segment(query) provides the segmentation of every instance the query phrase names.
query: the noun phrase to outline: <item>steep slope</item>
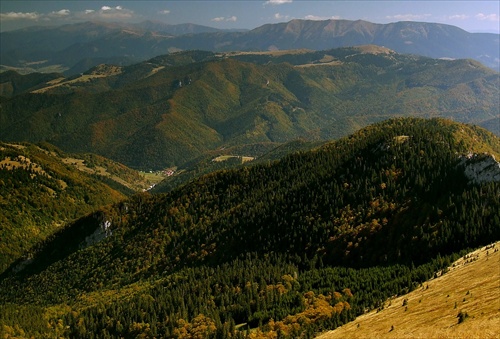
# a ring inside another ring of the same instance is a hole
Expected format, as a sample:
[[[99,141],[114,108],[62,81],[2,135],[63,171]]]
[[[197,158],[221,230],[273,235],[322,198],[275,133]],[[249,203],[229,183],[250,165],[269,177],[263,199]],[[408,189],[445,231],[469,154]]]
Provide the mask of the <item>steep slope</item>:
[[[101,207],[125,199],[125,193],[131,194],[141,186],[147,187],[143,179],[138,175],[121,165],[94,155],[70,156],[50,145],[14,144],[0,143],[0,238],[2,239],[0,247],[0,272],[4,271],[13,261],[17,259],[34,245],[53,233],[67,223]]]
[[[387,300],[381,308],[359,317],[354,321],[339,328],[334,331],[323,334],[317,339],[352,338],[491,338],[498,338],[498,332],[497,328],[500,321],[500,315],[498,309],[500,272],[498,269],[500,260],[499,241],[466,255],[451,265],[443,275],[422,284],[422,286],[409,294]]]
[[[310,151],[291,155],[277,162],[210,174],[165,195],[138,195],[127,201],[91,214],[69,226],[39,247],[31,262],[3,273],[0,283],[0,301],[4,306],[0,320],[9,326],[31,327],[33,335],[48,330],[36,324],[45,317],[61,328],[59,334],[74,338],[86,337],[91,333],[97,336],[126,337],[140,335],[180,337],[202,331],[201,337],[245,336],[240,329],[251,328],[248,337],[309,336],[320,329],[336,327],[369,309],[378,307],[390,296],[408,292],[456,259],[459,251],[500,239],[499,181],[477,183],[467,178],[462,157],[475,150],[497,156],[500,152],[500,140],[483,129],[439,119],[426,120],[405,118],[387,121],[363,129],[351,136]]]
[[[369,124],[395,116],[446,117],[469,123],[478,123],[498,118],[499,92],[498,73],[470,60],[446,61],[397,54],[387,49],[366,46],[317,52],[306,52],[216,55],[209,52],[196,51],[159,57],[130,67],[99,66],[80,76],[28,93],[1,100],[0,115],[0,134],[3,140],[39,142],[44,139],[67,151],[97,153],[135,168],[156,169],[181,165],[217,148],[259,143],[282,143],[301,137],[311,140],[322,140],[341,137]]]

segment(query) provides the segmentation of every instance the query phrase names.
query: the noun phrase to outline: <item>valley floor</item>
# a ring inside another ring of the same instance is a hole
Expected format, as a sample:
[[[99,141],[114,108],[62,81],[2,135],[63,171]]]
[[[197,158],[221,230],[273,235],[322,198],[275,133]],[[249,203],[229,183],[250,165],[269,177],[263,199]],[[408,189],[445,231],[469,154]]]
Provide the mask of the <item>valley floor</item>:
[[[454,263],[448,273],[427,282],[417,289],[406,295],[386,301],[383,310],[375,310],[359,317],[355,320],[333,331],[324,333],[316,339],[353,338],[484,338],[500,338],[500,241],[473,252]],[[469,315],[460,324],[458,316],[460,312]]]

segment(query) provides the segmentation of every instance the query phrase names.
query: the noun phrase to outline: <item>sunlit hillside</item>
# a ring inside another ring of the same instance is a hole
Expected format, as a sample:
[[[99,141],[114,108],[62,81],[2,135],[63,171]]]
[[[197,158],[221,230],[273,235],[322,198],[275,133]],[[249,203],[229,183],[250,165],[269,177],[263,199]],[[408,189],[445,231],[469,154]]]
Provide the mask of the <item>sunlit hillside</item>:
[[[340,327],[333,331],[322,334],[316,339],[357,338],[436,338],[444,339],[473,338],[483,339],[500,337],[500,242],[496,242],[468,254],[454,263],[445,274],[424,283],[409,294],[388,299],[379,309],[360,316],[353,321]]]

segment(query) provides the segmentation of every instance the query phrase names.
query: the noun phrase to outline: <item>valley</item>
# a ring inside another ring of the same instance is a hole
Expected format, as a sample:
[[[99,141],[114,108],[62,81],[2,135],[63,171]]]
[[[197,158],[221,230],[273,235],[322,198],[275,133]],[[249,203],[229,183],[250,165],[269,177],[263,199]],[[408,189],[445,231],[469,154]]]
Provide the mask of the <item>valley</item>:
[[[325,9],[328,3],[273,0],[259,3],[259,15],[266,23],[251,29],[234,28],[242,17],[200,10],[206,2],[161,2],[133,2],[97,8],[95,2],[64,2],[65,9],[37,12],[60,3],[29,2],[31,13],[11,1],[1,5],[0,52],[0,338],[90,339],[105,338],[237,339],[422,338],[497,338],[500,321],[500,130],[499,33],[472,33],[444,23],[401,21],[382,24],[306,14],[300,19],[285,14],[287,8]],[[219,28],[195,24],[168,24],[164,21],[142,21],[146,16],[177,17],[195,3],[197,12]],[[448,16],[448,20],[488,22],[499,16],[482,14]],[[41,25],[5,31],[23,21]],[[237,8],[254,6],[255,2],[239,2]],[[455,2],[454,11],[468,2]],[[474,10],[486,5],[475,1]]]

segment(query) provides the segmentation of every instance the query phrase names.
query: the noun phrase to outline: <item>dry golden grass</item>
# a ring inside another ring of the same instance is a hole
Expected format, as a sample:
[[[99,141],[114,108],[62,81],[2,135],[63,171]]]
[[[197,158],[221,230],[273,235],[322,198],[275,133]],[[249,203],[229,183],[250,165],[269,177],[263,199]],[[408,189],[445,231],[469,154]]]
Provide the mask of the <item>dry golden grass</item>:
[[[61,77],[57,78],[53,80],[47,82],[46,84],[50,86],[55,85],[65,80],[65,78],[64,77]]]
[[[13,170],[19,168],[25,169],[31,167],[32,171],[39,174],[45,175],[50,178],[51,178],[40,165],[31,161],[30,158],[20,155],[14,158],[8,157],[0,160],[0,166],[8,170]]]
[[[231,56],[244,55],[266,55],[279,56],[291,54],[303,54],[312,52],[314,50],[306,49],[297,49],[293,50],[280,50],[258,51],[239,51],[223,53],[220,53],[217,55],[222,56],[227,55]]]
[[[362,53],[373,54],[388,54],[395,53],[393,50],[383,47],[375,45],[359,45],[361,46],[357,46],[354,48],[358,50]]]
[[[158,67],[157,67],[151,70],[149,74],[145,76],[145,78],[149,77],[157,73],[161,70],[165,68],[165,66],[160,66]]]
[[[11,146],[11,147],[19,149],[25,149],[26,147],[26,146],[18,144],[14,144],[6,143],[5,145]],[[4,149],[3,146],[2,149]]]
[[[338,60],[335,60],[327,62],[322,62],[321,60],[317,63],[311,63],[307,64],[297,65],[295,67],[303,68],[310,67],[323,66],[327,65],[332,66],[342,65],[344,63]]]
[[[95,70],[90,74],[85,74],[78,77],[74,79],[65,81],[60,78],[47,82],[48,86],[32,91],[32,93],[43,93],[51,89],[62,86],[67,86],[78,83],[84,83],[89,82],[93,79],[99,78],[103,78],[120,74],[121,72],[121,68],[117,66],[99,65],[101,66],[96,66]]]
[[[424,283],[422,287],[406,295],[386,301],[384,309],[379,312],[375,311],[362,315],[355,320],[335,330],[320,335],[317,339],[352,338],[481,338],[500,338],[500,242],[496,242],[494,249],[484,247],[459,260],[451,267],[449,272],[437,278]],[[468,313],[468,317],[459,325],[457,316],[460,311]],[[403,306],[404,299],[408,300],[407,305]]]
[[[107,177],[120,184],[133,190],[137,190],[137,187],[116,175],[109,173],[107,169],[101,166],[94,166],[91,168],[85,164],[85,160],[81,159],[73,158],[69,157],[60,159],[66,164],[72,165],[80,171],[91,174],[95,174]]]
[[[243,156],[227,155],[222,155],[213,159],[213,161],[218,162],[226,161],[227,160],[231,158],[236,158],[240,157],[242,162],[243,163],[254,160],[254,157],[247,156]]]

